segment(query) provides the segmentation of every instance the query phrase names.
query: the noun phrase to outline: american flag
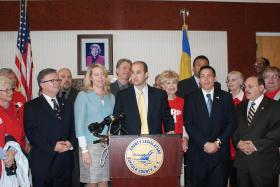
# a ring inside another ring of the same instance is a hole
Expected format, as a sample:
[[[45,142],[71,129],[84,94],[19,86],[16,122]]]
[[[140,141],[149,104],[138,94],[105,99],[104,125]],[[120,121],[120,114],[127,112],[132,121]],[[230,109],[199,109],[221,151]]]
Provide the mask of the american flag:
[[[18,34],[17,41],[17,46],[15,63],[17,68],[17,76],[20,86],[22,94],[26,97],[26,100],[30,100],[32,97],[32,78],[33,64],[31,47],[31,43],[29,31],[29,27],[27,9],[27,0],[20,0],[20,21]]]

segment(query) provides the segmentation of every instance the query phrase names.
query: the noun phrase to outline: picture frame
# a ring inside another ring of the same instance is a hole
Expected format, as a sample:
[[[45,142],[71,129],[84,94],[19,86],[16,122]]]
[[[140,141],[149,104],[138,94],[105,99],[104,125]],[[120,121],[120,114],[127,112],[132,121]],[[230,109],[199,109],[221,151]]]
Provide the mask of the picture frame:
[[[87,68],[90,64],[100,64],[104,65],[106,69],[108,74],[111,75],[113,74],[113,35],[111,34],[92,34],[90,35],[77,35],[77,57],[78,75],[85,75]]]

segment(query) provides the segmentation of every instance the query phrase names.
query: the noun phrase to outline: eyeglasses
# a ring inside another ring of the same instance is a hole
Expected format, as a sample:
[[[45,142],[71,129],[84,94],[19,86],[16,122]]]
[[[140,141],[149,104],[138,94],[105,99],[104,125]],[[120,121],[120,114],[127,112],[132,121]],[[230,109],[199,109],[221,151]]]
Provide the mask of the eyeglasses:
[[[2,89],[0,91],[8,93],[9,92],[13,92],[14,90],[14,88],[9,88],[11,89],[4,89],[6,90]]]
[[[61,82],[63,80],[59,79],[50,79],[52,80],[41,81],[41,83],[45,83],[50,82],[54,83],[55,82]]]

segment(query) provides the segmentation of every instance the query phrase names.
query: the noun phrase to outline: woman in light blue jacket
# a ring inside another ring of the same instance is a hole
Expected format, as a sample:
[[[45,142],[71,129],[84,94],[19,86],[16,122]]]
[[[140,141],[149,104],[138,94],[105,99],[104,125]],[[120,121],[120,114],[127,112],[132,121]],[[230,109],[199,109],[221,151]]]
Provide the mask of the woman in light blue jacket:
[[[115,98],[110,92],[109,80],[107,75],[106,70],[101,64],[90,65],[83,82],[83,91],[79,92],[75,102],[75,123],[76,135],[78,139],[79,143],[80,151],[80,181],[88,184],[88,187],[107,187],[109,179],[109,165],[108,156],[106,159],[104,165],[99,163],[100,158],[104,149],[104,144],[97,141],[100,138],[95,136],[88,130],[88,125],[89,125],[95,122],[101,122],[107,116],[112,114],[115,102]],[[102,133],[104,134],[107,132],[108,128],[106,125]]]

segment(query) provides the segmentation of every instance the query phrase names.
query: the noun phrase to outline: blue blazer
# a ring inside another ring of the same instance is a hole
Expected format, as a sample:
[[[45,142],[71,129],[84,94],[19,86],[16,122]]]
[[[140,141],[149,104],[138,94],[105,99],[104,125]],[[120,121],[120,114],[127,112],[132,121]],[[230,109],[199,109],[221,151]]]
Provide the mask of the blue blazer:
[[[44,179],[48,176],[56,176],[63,175],[64,172],[72,169],[73,157],[72,159],[73,151],[67,151],[63,153],[56,153],[54,150],[57,141],[66,140],[70,141],[73,146],[76,145],[76,141],[74,127],[74,117],[72,104],[67,101],[57,98],[61,113],[62,120],[58,119],[55,113],[45,98],[41,94],[41,96],[30,101],[25,104],[24,115],[24,127],[26,135],[32,146],[32,152],[30,165],[31,167],[33,177]]]
[[[211,114],[209,118],[206,104],[201,88],[196,90],[185,97],[184,112],[184,122],[186,130],[190,136],[189,143],[188,157],[190,161],[198,164],[198,165],[206,162],[210,162],[213,164],[218,163],[226,159],[229,159],[229,137],[233,134],[234,130],[234,106],[231,94],[221,90],[214,90],[214,94]],[[222,144],[220,149],[214,154],[209,154],[205,153],[203,147],[206,142],[211,142],[216,141],[217,137],[221,140]]]
[[[149,133],[152,134],[162,134],[162,125],[163,123],[165,132],[172,131],[174,130],[174,121],[172,116],[170,113],[170,108],[168,102],[167,95],[165,91],[148,86],[148,116],[147,114]],[[128,88],[118,92],[116,97],[116,101],[114,109],[114,115],[118,117],[121,113],[125,113],[125,117],[123,125],[126,130],[127,130],[129,135],[137,135],[141,134],[141,122],[138,108],[137,104],[136,95],[134,88],[134,85]]]

